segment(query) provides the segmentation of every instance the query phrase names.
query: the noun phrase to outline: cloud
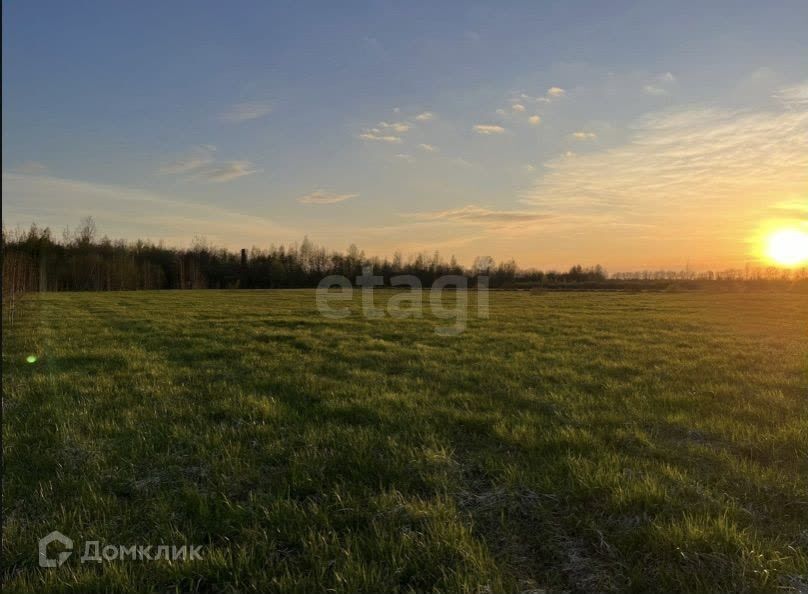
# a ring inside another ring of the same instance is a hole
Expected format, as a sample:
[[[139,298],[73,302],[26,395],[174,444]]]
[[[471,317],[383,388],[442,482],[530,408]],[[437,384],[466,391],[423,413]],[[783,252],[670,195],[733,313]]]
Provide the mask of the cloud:
[[[35,161],[26,161],[14,167],[14,171],[19,173],[31,175],[42,175],[47,171],[47,167],[43,163]]]
[[[181,174],[191,172],[207,165],[214,161],[214,154],[217,148],[212,145],[197,145],[190,150],[186,155],[172,162],[160,167],[159,172],[165,174]]]
[[[651,84],[648,84],[643,87],[643,92],[646,94],[656,96],[663,96],[669,94],[668,90],[660,86]]]
[[[671,72],[665,72],[655,77],[653,81],[643,86],[643,92],[648,95],[657,96],[664,96],[669,94],[672,86],[676,83],[677,79]]]
[[[429,111],[425,111],[415,116],[415,120],[420,122],[429,121],[433,120],[436,117],[434,113]]]
[[[385,134],[378,128],[370,128],[372,129],[367,129],[360,133],[358,137],[363,140],[384,142],[391,143],[401,143],[403,138],[392,134]]]
[[[620,241],[647,241],[649,250],[656,249],[662,258],[687,257],[688,250],[697,250],[722,262],[740,261],[749,256],[747,244],[754,228],[771,213],[771,206],[787,200],[805,203],[808,187],[808,107],[789,104],[788,108],[747,110],[695,107],[648,114],[632,123],[628,140],[622,145],[570,158],[559,158],[544,164],[547,172],[523,198],[523,202],[548,213],[608,214],[623,223],[655,224],[657,230],[653,237],[637,239],[627,235]],[[779,94],[791,97],[786,89]]]
[[[57,230],[86,214],[94,217],[102,233],[115,237],[163,239],[171,245],[186,245],[196,236],[205,236],[217,244],[234,247],[247,247],[252,244],[265,244],[270,237],[274,241],[291,241],[301,236],[304,230],[278,224],[262,216],[245,214],[224,208],[199,202],[191,202],[137,188],[52,177],[3,173],[3,217],[7,224],[29,225],[31,221]]]
[[[498,125],[484,124],[476,124],[473,128],[476,133],[483,135],[491,135],[502,134],[506,131],[503,127]]]
[[[436,222],[459,223],[474,225],[489,225],[498,226],[531,223],[546,220],[549,216],[534,212],[507,210],[493,210],[473,205],[468,205],[460,208],[438,211],[428,211],[404,214],[404,216],[420,222]]]
[[[772,96],[786,107],[793,109],[808,108],[808,81],[800,84],[784,88],[776,91]]]
[[[411,124],[407,122],[394,122],[390,123],[383,121],[378,123],[378,128],[387,130],[391,130],[397,133],[406,133],[411,128]]]
[[[399,153],[395,155],[397,158],[401,159],[410,163],[414,162],[415,159],[412,155],[404,153]]]
[[[342,202],[357,197],[359,194],[339,194],[327,191],[328,190],[319,189],[298,198],[298,202],[305,204],[332,204]]]
[[[187,155],[163,166],[158,170],[162,174],[180,175],[190,179],[200,179],[216,183],[225,182],[258,172],[249,160],[215,161],[216,146],[211,145],[199,145],[192,148]]]
[[[224,182],[252,174],[258,171],[252,167],[252,163],[245,160],[238,160],[234,161],[227,161],[213,164],[199,169],[195,171],[196,177],[202,178],[214,182]]]
[[[272,111],[272,107],[269,103],[263,102],[247,102],[234,105],[222,114],[221,118],[226,121],[235,123],[239,123],[263,117],[267,115]]]
[[[408,132],[412,127],[411,123],[402,121],[392,122],[381,121],[374,127],[365,129],[357,136],[363,140],[391,143],[397,144],[402,142],[401,134]]]
[[[593,140],[597,138],[597,134],[592,132],[582,131],[576,131],[570,136],[576,140]]]
[[[467,169],[473,167],[472,163],[462,157],[458,157],[451,160],[451,164]]]
[[[528,118],[528,122],[532,125],[539,125],[541,122],[541,117],[538,115],[533,115]]]
[[[423,143],[418,145],[418,148],[426,152],[438,152],[439,149],[435,146],[430,144]]]
[[[513,103],[511,107],[512,111],[519,113],[526,111],[526,110],[525,106],[519,103]]]
[[[545,104],[563,98],[566,94],[565,90],[556,86],[551,86],[543,95],[537,96],[532,96],[526,93],[522,92],[515,94],[511,100],[513,104],[524,106],[525,103],[534,103]],[[517,107],[517,111],[524,111],[519,109]]]

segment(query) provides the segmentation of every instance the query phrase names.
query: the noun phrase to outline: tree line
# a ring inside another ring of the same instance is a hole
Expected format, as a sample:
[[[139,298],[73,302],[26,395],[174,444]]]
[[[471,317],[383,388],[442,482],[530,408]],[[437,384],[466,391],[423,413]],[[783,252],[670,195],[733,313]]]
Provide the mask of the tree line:
[[[353,281],[367,265],[388,284],[391,277],[398,275],[414,275],[427,287],[442,275],[463,275],[473,288],[479,276],[487,276],[490,288],[603,288],[622,289],[643,286],[652,289],[668,286],[670,280],[695,286],[706,282],[768,280],[792,281],[808,279],[808,271],[765,268],[694,273],[689,271],[646,271],[608,275],[601,266],[585,267],[577,265],[563,272],[519,268],[513,260],[497,262],[487,255],[476,258],[470,267],[461,266],[453,256],[447,261],[438,252],[404,257],[398,252],[392,259],[368,256],[352,244],[346,252],[329,251],[306,238],[298,245],[247,249],[236,252],[212,245],[203,238],[196,238],[188,249],[180,249],[144,240],[128,241],[100,237],[93,219],[88,216],[72,231],[67,229],[57,239],[49,228],[32,225],[27,230],[2,231],[3,293],[4,304],[12,303],[25,291],[97,291],[175,289],[295,288],[314,287],[327,275],[342,275]]]
[[[212,245],[203,238],[196,238],[188,249],[180,249],[142,240],[130,242],[99,237],[94,220],[87,218],[73,231],[65,231],[58,240],[49,228],[32,225],[29,229],[3,233],[4,281],[6,264],[19,272],[25,269],[25,281],[16,277],[9,284],[37,291],[99,291],[164,289],[291,288],[315,287],[327,275],[342,275],[352,280],[361,275],[364,267],[369,266],[388,283],[393,275],[414,275],[426,286],[442,275],[463,275],[473,282],[479,275],[487,275],[492,288],[508,287],[519,281],[551,279],[573,281],[606,279],[605,273],[600,267],[588,268],[577,266],[564,273],[520,270],[513,260],[496,263],[492,258],[485,256],[476,259],[470,268],[462,267],[453,256],[447,261],[437,252],[431,255],[419,254],[405,258],[398,252],[392,259],[368,256],[352,244],[346,252],[329,251],[306,238],[298,245],[257,248],[235,252]]]

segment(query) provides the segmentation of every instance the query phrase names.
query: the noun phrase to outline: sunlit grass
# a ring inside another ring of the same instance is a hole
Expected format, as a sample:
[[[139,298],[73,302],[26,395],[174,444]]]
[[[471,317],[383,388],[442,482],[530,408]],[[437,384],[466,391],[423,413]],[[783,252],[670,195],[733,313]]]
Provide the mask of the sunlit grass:
[[[808,305],[803,294],[564,294],[492,293],[490,320],[470,315],[468,331],[456,338],[432,332],[444,319],[361,319],[357,295],[353,316],[340,320],[318,317],[312,291],[86,293],[32,296],[19,322],[4,336],[4,591],[444,592],[605,591],[795,591],[808,585]],[[81,565],[75,553],[61,569],[38,568],[36,540],[56,528],[79,542],[203,544],[204,560],[192,563],[132,562]]]

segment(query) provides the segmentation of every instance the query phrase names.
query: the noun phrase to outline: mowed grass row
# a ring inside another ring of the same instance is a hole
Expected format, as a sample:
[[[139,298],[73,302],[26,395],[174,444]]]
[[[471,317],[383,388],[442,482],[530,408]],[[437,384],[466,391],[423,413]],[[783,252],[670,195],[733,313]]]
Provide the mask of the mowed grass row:
[[[451,338],[433,331],[448,324],[426,313],[423,319],[363,319],[358,293],[349,318],[331,320],[318,314],[313,290],[43,294],[29,297],[21,321],[4,331],[4,580],[6,592],[96,591],[101,592],[531,592],[666,591],[723,592],[804,591],[808,586],[808,304],[803,294],[568,294],[491,293],[489,319],[478,319],[472,303],[467,331]],[[80,563],[80,549],[59,569],[39,569],[36,540],[57,528],[78,543],[204,545],[202,561]],[[382,304],[393,293],[378,291],[375,299]]]

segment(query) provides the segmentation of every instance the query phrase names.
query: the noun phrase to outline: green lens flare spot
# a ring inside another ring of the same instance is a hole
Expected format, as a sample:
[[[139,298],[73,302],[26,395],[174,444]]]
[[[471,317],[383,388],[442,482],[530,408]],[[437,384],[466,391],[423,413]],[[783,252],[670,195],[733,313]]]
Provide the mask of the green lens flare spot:
[[[36,362],[37,361],[37,357],[34,355],[30,355],[26,357],[26,361],[30,364],[32,364]]]

